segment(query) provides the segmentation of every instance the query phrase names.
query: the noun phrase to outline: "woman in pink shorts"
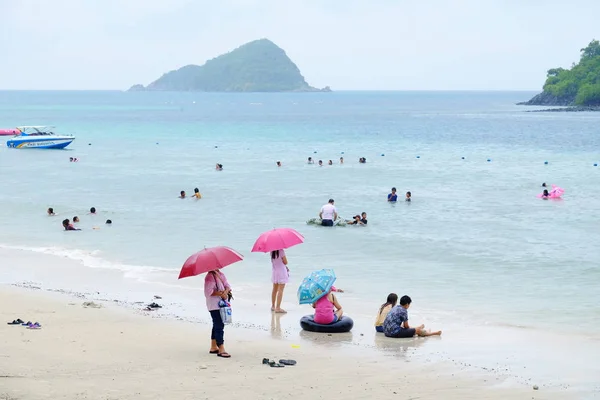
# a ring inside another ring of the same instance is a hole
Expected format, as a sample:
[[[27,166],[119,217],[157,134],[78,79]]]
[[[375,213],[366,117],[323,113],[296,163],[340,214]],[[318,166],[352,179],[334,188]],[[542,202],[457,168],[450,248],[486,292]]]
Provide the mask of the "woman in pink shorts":
[[[272,302],[271,311],[278,313],[286,313],[286,311],[281,308],[281,304],[285,285],[289,280],[289,269],[287,266],[288,262],[284,250],[276,250],[271,252],[272,272],[272,281],[273,285],[272,294]]]

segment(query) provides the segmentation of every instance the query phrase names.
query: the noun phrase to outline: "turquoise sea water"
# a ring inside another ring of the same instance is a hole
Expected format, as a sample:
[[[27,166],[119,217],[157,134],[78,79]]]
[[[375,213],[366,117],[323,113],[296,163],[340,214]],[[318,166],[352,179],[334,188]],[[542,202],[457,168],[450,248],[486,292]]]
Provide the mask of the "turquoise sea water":
[[[257,235],[274,227],[292,227],[304,234],[307,242],[288,251],[292,278],[284,306],[295,309],[295,288],[303,276],[318,268],[335,268],[339,285],[347,290],[345,301],[370,318],[389,292],[411,295],[431,319],[445,323],[552,330],[558,326],[596,341],[600,340],[600,308],[596,300],[600,282],[600,209],[596,192],[600,179],[600,132],[600,113],[529,113],[513,103],[529,98],[533,93],[387,92],[359,92],[279,94],[123,93],[117,92],[0,92],[0,129],[23,125],[55,125],[60,133],[77,135],[76,141],[65,151],[0,149],[0,244],[64,255],[84,260],[87,266],[121,269],[145,280],[177,285],[176,273],[187,256],[205,246],[229,245],[246,255],[245,263],[227,269],[228,277],[245,291],[250,301],[269,303],[270,265],[267,255],[249,253]],[[305,225],[332,196],[341,215],[348,218],[365,210],[369,217],[368,227],[325,228]],[[544,201],[537,198],[542,182],[558,184],[566,190],[562,200]],[[392,185],[401,193],[412,190],[413,202],[390,205],[384,200]],[[60,220],[79,215],[82,232],[62,232]],[[177,199],[180,189],[192,194],[194,186],[200,188],[203,200]],[[306,165],[308,157],[335,161],[333,166]],[[60,215],[51,219],[44,214],[50,205]],[[98,216],[85,215],[92,205],[101,212]],[[224,164],[223,172],[213,170],[216,162]],[[112,228],[102,225],[108,217],[114,222]],[[367,164],[358,164],[358,157],[367,157]],[[70,156],[78,157],[79,163],[69,163]]]

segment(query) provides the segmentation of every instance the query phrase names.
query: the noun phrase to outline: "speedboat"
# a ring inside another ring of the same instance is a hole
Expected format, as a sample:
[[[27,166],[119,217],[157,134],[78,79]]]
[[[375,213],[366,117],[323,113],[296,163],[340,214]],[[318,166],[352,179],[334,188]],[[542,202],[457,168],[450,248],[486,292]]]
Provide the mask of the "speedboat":
[[[75,140],[75,137],[66,135],[57,135],[51,130],[55,127],[43,126],[25,126],[16,128],[20,131],[13,138],[7,141],[7,147],[12,148],[27,148],[50,149],[63,149]]]

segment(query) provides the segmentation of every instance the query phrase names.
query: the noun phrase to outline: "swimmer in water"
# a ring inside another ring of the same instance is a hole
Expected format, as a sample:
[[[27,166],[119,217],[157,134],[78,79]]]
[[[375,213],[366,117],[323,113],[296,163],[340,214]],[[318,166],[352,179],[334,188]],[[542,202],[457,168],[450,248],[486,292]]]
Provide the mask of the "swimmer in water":
[[[344,158],[342,157],[341,156],[339,160],[341,165],[342,164],[344,163]]]
[[[307,163],[310,164],[314,164],[314,159],[313,161],[312,157],[308,157]]]
[[[368,221],[367,218],[367,214],[366,212],[362,212],[361,215],[361,222],[365,225],[367,225]]]
[[[222,171],[223,169],[223,165],[218,163],[216,165],[216,170],[218,171]]]
[[[319,166],[323,166],[323,164],[322,160],[319,160],[318,163]]]
[[[407,202],[411,202],[411,197],[412,195],[410,191],[408,191],[407,190],[406,195],[405,201]]]
[[[90,214],[94,214],[95,216],[96,212],[96,211],[95,207],[91,207],[90,210]]]
[[[549,193],[547,189],[544,189],[542,196],[543,199],[548,199],[549,197]]]
[[[185,191],[181,190],[183,191],[180,191],[180,195],[179,198],[184,199],[186,198],[186,194]]]
[[[62,224],[66,232],[67,231],[77,231],[82,229],[75,228],[72,224],[71,224],[69,219],[66,219],[62,221]]]
[[[111,225],[112,223],[113,222],[109,219],[107,219],[105,223],[107,225]]]
[[[280,166],[282,165],[280,161],[277,161],[276,164],[278,167],[282,167]]]
[[[73,223],[79,223],[80,221],[78,217],[79,216],[74,216],[73,219]]]
[[[360,215],[355,215],[353,218],[353,220],[346,220],[346,223],[352,225],[364,225],[362,221]]]
[[[193,197],[197,199],[201,199],[202,197],[200,193],[198,188],[195,188],[194,191]]]
[[[55,216],[55,215],[54,211],[52,207],[48,208],[47,212],[48,216]]]
[[[329,160],[328,163],[328,165],[333,165],[333,161],[331,160]]]
[[[388,194],[387,199],[388,202],[396,202],[397,200],[396,188],[392,186],[391,193]]]
[[[547,185],[544,181],[544,183],[542,183],[542,187],[547,187]]]

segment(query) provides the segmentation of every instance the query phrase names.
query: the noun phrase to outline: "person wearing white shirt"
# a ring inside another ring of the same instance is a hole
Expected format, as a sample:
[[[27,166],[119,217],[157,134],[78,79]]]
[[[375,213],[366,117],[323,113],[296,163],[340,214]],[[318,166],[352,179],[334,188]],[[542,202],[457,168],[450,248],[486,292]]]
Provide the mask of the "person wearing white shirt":
[[[328,203],[323,206],[320,211],[319,216],[322,220],[321,225],[324,226],[333,226],[335,221],[338,217],[337,210],[334,204],[334,199],[329,199]]]

